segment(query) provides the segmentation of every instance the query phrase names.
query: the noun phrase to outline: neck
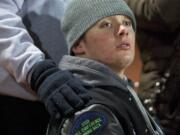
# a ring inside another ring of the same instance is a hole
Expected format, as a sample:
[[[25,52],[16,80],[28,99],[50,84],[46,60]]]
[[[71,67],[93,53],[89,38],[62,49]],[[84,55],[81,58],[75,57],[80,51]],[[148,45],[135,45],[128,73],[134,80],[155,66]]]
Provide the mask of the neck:
[[[121,68],[113,68],[109,66],[120,78],[124,79],[125,78],[125,74],[124,73],[125,69],[121,70],[119,69]]]

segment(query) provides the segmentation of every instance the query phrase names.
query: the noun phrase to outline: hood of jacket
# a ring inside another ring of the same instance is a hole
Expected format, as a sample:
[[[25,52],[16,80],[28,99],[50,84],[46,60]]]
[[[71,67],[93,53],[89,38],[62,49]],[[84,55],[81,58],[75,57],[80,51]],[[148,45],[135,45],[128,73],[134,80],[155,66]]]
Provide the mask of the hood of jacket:
[[[109,86],[114,87],[120,88],[123,90],[127,90],[126,86],[129,84],[125,76],[124,79],[121,78],[109,68],[105,65],[94,60],[89,59],[87,58],[83,58],[66,55],[61,59],[61,61],[59,64],[59,68],[62,70],[68,70],[73,73],[74,76],[82,80],[84,83],[93,87]]]

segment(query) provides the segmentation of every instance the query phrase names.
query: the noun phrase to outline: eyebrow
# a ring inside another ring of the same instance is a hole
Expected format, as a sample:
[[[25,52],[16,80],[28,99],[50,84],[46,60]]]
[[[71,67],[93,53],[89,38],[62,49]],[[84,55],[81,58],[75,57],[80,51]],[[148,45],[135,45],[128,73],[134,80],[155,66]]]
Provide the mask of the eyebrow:
[[[110,19],[106,18],[103,19],[96,23],[101,23],[111,21]]]

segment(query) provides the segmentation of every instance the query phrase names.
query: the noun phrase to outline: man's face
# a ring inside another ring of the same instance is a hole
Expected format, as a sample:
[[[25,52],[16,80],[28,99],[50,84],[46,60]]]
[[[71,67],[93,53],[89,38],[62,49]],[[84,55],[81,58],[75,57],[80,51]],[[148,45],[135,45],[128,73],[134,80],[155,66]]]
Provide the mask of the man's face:
[[[132,24],[130,19],[122,15],[118,15],[114,16],[106,17],[98,22],[85,33],[84,37],[80,40],[79,45],[74,49],[79,49],[78,52],[84,57],[92,59],[100,62],[103,63],[108,66],[116,72],[123,72],[126,67],[133,61],[135,50],[135,33],[132,27]]]

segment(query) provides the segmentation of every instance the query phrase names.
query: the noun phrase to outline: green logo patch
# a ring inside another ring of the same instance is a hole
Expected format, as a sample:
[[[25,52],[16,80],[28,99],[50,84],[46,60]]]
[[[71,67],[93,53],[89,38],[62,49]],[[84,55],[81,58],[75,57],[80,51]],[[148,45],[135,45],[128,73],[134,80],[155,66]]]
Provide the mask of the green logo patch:
[[[98,112],[92,111],[94,112],[87,112],[81,115],[77,118],[73,124],[73,125],[70,131],[70,135],[97,135],[102,129],[104,127],[107,125],[108,121],[105,115],[99,112]]]

